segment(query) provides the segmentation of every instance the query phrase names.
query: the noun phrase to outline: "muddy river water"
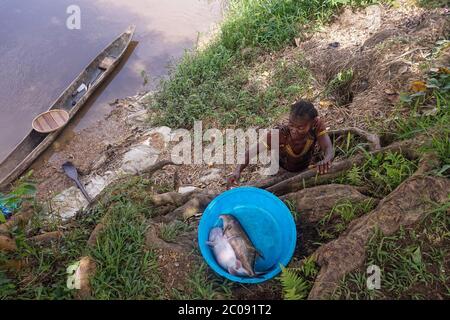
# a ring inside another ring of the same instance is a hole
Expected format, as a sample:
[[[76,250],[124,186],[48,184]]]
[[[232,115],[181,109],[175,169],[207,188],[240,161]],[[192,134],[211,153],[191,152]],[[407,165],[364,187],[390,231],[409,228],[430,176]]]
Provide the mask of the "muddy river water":
[[[47,109],[59,95],[95,56],[130,24],[137,25],[134,39],[138,43],[132,46],[113,76],[103,85],[75,119],[64,131],[63,135],[92,126],[112,109],[109,102],[155,87],[161,77],[167,76],[167,66],[181,56],[185,50],[196,45],[199,35],[207,33],[222,18],[224,10],[224,2],[219,0],[33,0],[0,0],[0,162],[29,131],[34,117]],[[73,11],[66,13],[70,5],[77,5],[79,9],[79,28],[71,29],[67,28],[67,20],[73,22],[72,18]],[[144,81],[143,72],[149,82]]]

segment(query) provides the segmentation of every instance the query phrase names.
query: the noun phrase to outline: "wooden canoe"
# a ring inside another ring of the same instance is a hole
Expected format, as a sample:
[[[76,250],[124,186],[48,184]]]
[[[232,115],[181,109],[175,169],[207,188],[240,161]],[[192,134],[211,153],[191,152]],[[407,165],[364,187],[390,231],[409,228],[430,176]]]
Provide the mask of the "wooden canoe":
[[[60,109],[68,112],[70,121],[107,76],[114,70],[125,53],[131,42],[135,30],[135,26],[131,26],[109,45],[95,58],[88,65],[59,97],[51,106],[48,110]],[[49,133],[41,133],[33,129],[29,133],[0,164],[0,188],[4,188],[16,179],[33,163],[36,158],[52,144],[64,127]]]

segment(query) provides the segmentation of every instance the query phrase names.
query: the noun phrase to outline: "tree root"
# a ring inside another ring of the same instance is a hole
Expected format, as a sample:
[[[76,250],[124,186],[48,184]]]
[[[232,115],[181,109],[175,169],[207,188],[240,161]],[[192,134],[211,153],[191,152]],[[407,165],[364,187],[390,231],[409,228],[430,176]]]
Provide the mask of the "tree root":
[[[344,128],[336,130],[332,130],[327,133],[330,134],[328,135],[338,137],[336,136],[341,136],[345,134],[350,133],[357,135],[363,138],[369,142],[369,151],[373,151],[381,149],[381,145],[380,138],[377,134],[367,132],[359,128],[355,127],[346,127],[348,128]]]
[[[155,221],[163,222],[167,223],[177,219],[186,220],[199,213],[204,211],[208,205],[216,195],[214,194],[207,194],[201,193],[197,194],[183,205],[174,210],[166,215],[155,218]]]
[[[61,231],[52,231],[54,232],[49,232],[39,235],[32,237],[27,239],[29,242],[42,245],[60,239],[64,236],[64,233]]]
[[[433,209],[433,202],[440,204],[447,202],[450,188],[450,180],[443,178],[419,175],[414,175],[403,182],[389,195],[381,201],[373,211],[353,221],[346,230],[339,238],[328,243],[319,248],[312,256],[321,268],[308,299],[321,299],[328,298],[338,286],[339,281],[347,274],[355,270],[363,265],[366,257],[366,245],[377,228],[386,236],[392,235],[403,226],[408,226],[415,223]]]
[[[90,256],[86,256],[81,258],[78,269],[76,270],[75,275],[79,282],[79,288],[77,288],[75,298],[81,300],[83,300],[91,298],[92,292],[91,283],[90,285],[90,280],[96,271],[96,265],[94,260]]]
[[[165,241],[158,236],[159,230],[159,226],[154,223],[150,223],[146,232],[146,239],[145,241],[146,247],[153,249],[162,249],[169,250],[182,253],[192,250],[194,246],[194,241],[195,235],[189,234],[181,241],[177,241],[177,243],[170,243]]]
[[[10,238],[9,236],[1,235],[0,236],[0,251],[8,252],[12,252],[17,250],[17,247],[14,239]]]
[[[131,177],[146,175],[150,177],[157,171],[163,168],[168,165],[178,165],[169,160],[163,160],[158,162],[152,166],[143,171],[139,173],[133,174],[126,174],[121,176],[112,183],[118,184],[121,180],[122,181]],[[105,189],[96,196],[87,207],[85,211],[88,211],[92,210],[99,199],[103,198],[107,189],[106,187]]]
[[[327,183],[341,176],[351,169],[355,165],[361,165],[366,159],[365,155],[360,154],[348,159],[333,163],[328,173],[321,175],[318,174],[315,169],[306,170],[288,179],[271,186],[267,188],[267,190],[279,196],[312,186]],[[420,157],[416,150],[420,142],[413,140],[406,140],[400,142],[394,143],[388,146],[368,153],[370,155],[374,155],[379,153],[392,152],[396,152],[401,153],[410,159],[416,159]]]
[[[8,236],[10,232],[11,229],[17,226],[23,227],[27,224],[34,214],[34,208],[31,202],[24,202],[20,211],[12,216],[7,222],[0,225],[0,234],[2,234]]]
[[[353,186],[334,184],[327,184],[329,185],[318,186],[301,190],[295,193],[291,193],[279,198],[281,199],[294,201],[304,220],[309,223],[317,223],[328,214],[336,204],[344,200],[349,201],[354,204],[373,199],[362,194]]]

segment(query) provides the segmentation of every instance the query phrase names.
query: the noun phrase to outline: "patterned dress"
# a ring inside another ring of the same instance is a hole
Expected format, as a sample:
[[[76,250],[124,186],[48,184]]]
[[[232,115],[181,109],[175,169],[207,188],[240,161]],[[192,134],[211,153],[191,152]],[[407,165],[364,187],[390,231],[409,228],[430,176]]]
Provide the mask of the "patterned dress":
[[[284,125],[280,125],[274,128],[279,130],[279,162],[281,167],[290,172],[298,172],[306,169],[311,163],[315,154],[315,149],[318,138],[327,133],[326,128],[322,120],[318,117],[313,120],[313,123],[309,131],[302,136],[295,139],[292,137],[288,126]],[[269,133],[267,143],[269,149],[271,145],[271,136]]]

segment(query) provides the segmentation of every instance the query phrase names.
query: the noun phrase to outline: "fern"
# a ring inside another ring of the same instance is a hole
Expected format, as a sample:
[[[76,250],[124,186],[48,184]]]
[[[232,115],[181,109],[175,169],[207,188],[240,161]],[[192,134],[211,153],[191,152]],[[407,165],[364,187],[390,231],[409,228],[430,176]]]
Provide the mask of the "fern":
[[[350,184],[353,185],[357,186],[361,185],[363,180],[361,168],[354,165],[348,172],[346,176],[347,179]]]
[[[308,281],[299,276],[295,269],[286,268],[282,266],[282,273],[280,279],[283,289],[283,296],[285,300],[301,300],[306,298],[310,288],[310,285]]]

